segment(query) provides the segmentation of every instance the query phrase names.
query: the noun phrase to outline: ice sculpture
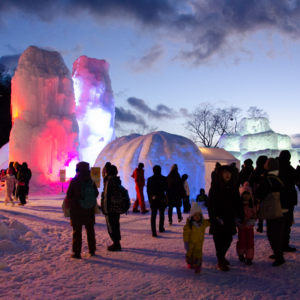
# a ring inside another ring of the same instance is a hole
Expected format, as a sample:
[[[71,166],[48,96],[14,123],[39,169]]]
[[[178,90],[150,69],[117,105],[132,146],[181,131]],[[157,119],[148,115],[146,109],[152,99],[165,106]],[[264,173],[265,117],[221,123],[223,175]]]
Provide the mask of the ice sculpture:
[[[48,51],[40,49],[34,46],[31,46],[24,51],[19,60],[18,67],[12,79],[12,96],[11,98],[13,125],[10,137],[9,150],[9,161],[27,162],[33,173],[32,182],[36,185],[40,185],[59,181],[59,170],[70,167],[74,173],[75,168],[75,164],[78,159],[78,126],[75,113],[75,102],[73,88],[73,84],[70,72],[66,66],[61,55],[57,52]]]
[[[298,164],[298,153],[296,149],[292,149],[291,139],[290,136],[276,133],[272,131],[269,125],[269,120],[266,118],[243,118],[238,125],[238,133],[234,134],[227,134],[222,136],[219,141],[219,147],[223,148],[239,159],[240,159],[242,165],[245,159],[251,158],[255,162],[260,155],[266,155],[269,157],[278,157],[281,150],[289,150],[291,154],[291,163],[295,168]]]
[[[73,64],[72,78],[74,82],[74,87],[76,106],[76,115],[79,127],[80,159],[89,162],[91,166],[94,165],[96,158],[103,148],[115,138],[114,126],[115,106],[110,78],[108,73],[109,69],[109,64],[104,60],[100,60],[84,56],[80,56]]]
[[[0,148],[0,170],[3,169],[7,169],[8,167],[9,151],[9,143],[6,144]]]
[[[188,181],[190,186],[191,194],[190,198],[194,198],[199,193],[199,189],[205,186],[205,174],[204,159],[198,147],[190,140],[182,136],[175,135],[160,131],[141,136],[134,134],[116,139],[104,148],[97,158],[95,166],[103,167],[108,160],[117,166],[122,183],[129,191],[130,197],[136,197],[135,184],[131,176],[134,170],[138,165],[139,162],[143,162],[145,166],[145,179],[153,175],[152,167],[157,164],[162,167],[162,174],[166,177],[169,173],[172,165],[176,163],[178,166],[180,175],[187,174],[189,175]]]

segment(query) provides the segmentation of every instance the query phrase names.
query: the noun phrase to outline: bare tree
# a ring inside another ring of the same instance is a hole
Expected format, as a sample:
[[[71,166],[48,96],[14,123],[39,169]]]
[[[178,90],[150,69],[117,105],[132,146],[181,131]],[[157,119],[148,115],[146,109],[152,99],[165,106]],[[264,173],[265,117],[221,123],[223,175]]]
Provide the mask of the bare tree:
[[[269,117],[267,113],[262,109],[259,109],[259,108],[255,106],[251,106],[247,111],[248,115],[248,117],[253,118],[258,118],[263,117],[269,119]]]
[[[235,107],[224,108],[224,109],[217,108],[213,105],[209,103],[204,103],[194,110],[194,111],[188,119],[188,120],[184,125],[185,129],[191,133],[191,139],[195,142],[205,146],[206,147],[218,147],[219,137],[226,133],[236,132],[238,120],[240,116],[242,109]]]

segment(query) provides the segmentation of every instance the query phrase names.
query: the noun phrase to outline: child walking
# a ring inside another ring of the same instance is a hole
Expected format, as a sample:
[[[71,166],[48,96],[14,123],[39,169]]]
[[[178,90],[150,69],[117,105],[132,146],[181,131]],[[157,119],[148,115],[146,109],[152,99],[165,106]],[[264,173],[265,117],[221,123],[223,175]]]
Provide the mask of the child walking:
[[[252,265],[252,261],[254,257],[254,229],[256,219],[256,215],[257,211],[253,198],[252,194],[252,190],[249,183],[245,181],[244,186],[240,187],[240,191],[241,201],[243,201],[244,209],[244,221],[241,223],[237,222],[238,228],[238,239],[236,247],[237,253],[241,262],[246,262],[247,265]]]
[[[195,273],[200,273],[202,264],[202,255],[203,255],[202,251],[204,239],[205,231],[206,227],[209,227],[211,223],[203,217],[201,207],[195,202],[193,202],[190,212],[190,216],[187,219],[186,225],[184,227],[183,232],[183,236],[184,244],[186,252],[186,261],[189,269],[195,269]]]
[[[13,198],[12,197],[14,189],[14,185],[18,182],[14,175],[13,174],[13,170],[8,168],[7,173],[4,177],[1,178],[1,182],[6,182],[5,191],[5,198],[4,203],[6,206],[8,202],[10,202],[12,207],[13,206],[14,206]]]

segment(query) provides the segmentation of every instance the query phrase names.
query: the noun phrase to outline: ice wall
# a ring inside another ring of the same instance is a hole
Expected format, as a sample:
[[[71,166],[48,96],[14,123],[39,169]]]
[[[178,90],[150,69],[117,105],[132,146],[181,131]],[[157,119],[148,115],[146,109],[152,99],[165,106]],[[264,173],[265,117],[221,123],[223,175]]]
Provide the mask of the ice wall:
[[[74,171],[76,162],[78,159],[78,126],[75,113],[75,102],[73,88],[73,84],[70,72],[66,66],[61,55],[57,52],[48,51],[40,49],[34,46],[30,46],[21,55],[17,69],[12,79],[12,99],[11,97],[13,125],[10,137],[9,150],[9,161],[27,162],[33,173],[32,183],[36,185],[40,185],[59,181],[59,170],[67,168],[67,172],[69,171],[68,167]]]
[[[167,177],[173,164],[178,165],[180,175],[189,174],[188,180],[191,192],[191,199],[195,197],[199,193],[199,189],[205,186],[205,174],[204,159],[202,154],[196,145],[190,140],[184,137],[160,131],[142,136],[134,134],[116,139],[104,148],[97,158],[95,166],[103,167],[108,160],[117,166],[123,185],[129,190],[129,194],[131,198],[135,198],[136,196],[134,179],[130,177],[140,161],[145,164],[145,177],[146,179],[153,175],[152,167],[157,164],[162,167],[162,174]],[[145,188],[144,192],[147,199]]]
[[[9,151],[9,145],[8,143],[6,144],[0,148],[0,170],[3,169],[7,169],[8,167]]]
[[[91,166],[93,166],[98,155],[105,146],[115,138],[114,124],[115,108],[115,101],[114,101],[110,78],[108,73],[109,69],[109,64],[104,60],[100,60],[84,56],[80,56],[73,64],[72,78],[74,82],[74,87],[76,106],[76,114],[79,127],[80,159],[89,162]]]
[[[264,118],[243,118],[238,125],[238,133],[234,134],[227,134],[222,136],[219,141],[219,147],[223,148],[239,159],[240,159],[242,165],[245,159],[251,158],[255,162],[260,155],[266,155],[269,157],[275,157],[279,156],[281,150],[289,150],[291,154],[291,163],[295,168],[298,164],[298,151],[292,148],[291,140],[290,136],[277,133],[271,130],[268,119]]]

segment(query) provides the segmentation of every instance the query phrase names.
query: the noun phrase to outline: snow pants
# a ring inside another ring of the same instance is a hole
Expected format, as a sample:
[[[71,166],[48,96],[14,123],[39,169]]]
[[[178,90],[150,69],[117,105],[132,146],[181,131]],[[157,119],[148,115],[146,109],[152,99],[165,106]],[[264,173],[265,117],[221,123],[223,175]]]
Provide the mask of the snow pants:
[[[5,204],[5,206],[8,202],[13,203],[12,194],[13,193],[8,194],[6,193],[4,202]]]
[[[144,197],[143,190],[143,186],[136,185],[135,187],[136,191],[136,200],[133,207],[133,210],[137,210],[139,206],[140,205],[142,213],[146,211]]]
[[[236,246],[236,250],[238,255],[242,255],[243,256],[247,259],[253,260],[254,256],[254,231],[253,227],[241,227],[243,228],[238,228],[238,240]]]
[[[186,196],[183,200],[183,212],[185,213],[189,213],[190,211],[191,205],[189,201],[189,196]]]
[[[200,266],[201,268],[202,264],[202,257],[195,257],[186,255],[186,263],[192,267],[193,268],[197,266]]]
[[[164,216],[165,208],[163,207],[161,208],[152,208],[151,211],[151,227],[152,233],[156,233],[156,217],[159,210],[160,219],[159,220],[159,229],[161,232],[164,228],[164,221],[165,217]]]
[[[109,213],[111,214],[105,215],[105,217],[107,225],[107,229],[111,239],[115,244],[117,244],[119,243],[121,239],[120,228],[120,214],[113,213]]]
[[[273,251],[276,258],[276,259],[281,258],[283,257],[282,240],[281,238],[282,226],[284,226],[284,217],[279,217],[279,218],[268,220],[266,220],[267,228],[267,234],[269,241],[271,247]]]
[[[82,225],[78,226],[73,226],[73,235],[72,248],[73,252],[77,254],[81,253],[82,243]],[[88,247],[89,253],[94,253],[96,249],[95,233],[94,229],[94,225],[85,225],[87,236]]]

